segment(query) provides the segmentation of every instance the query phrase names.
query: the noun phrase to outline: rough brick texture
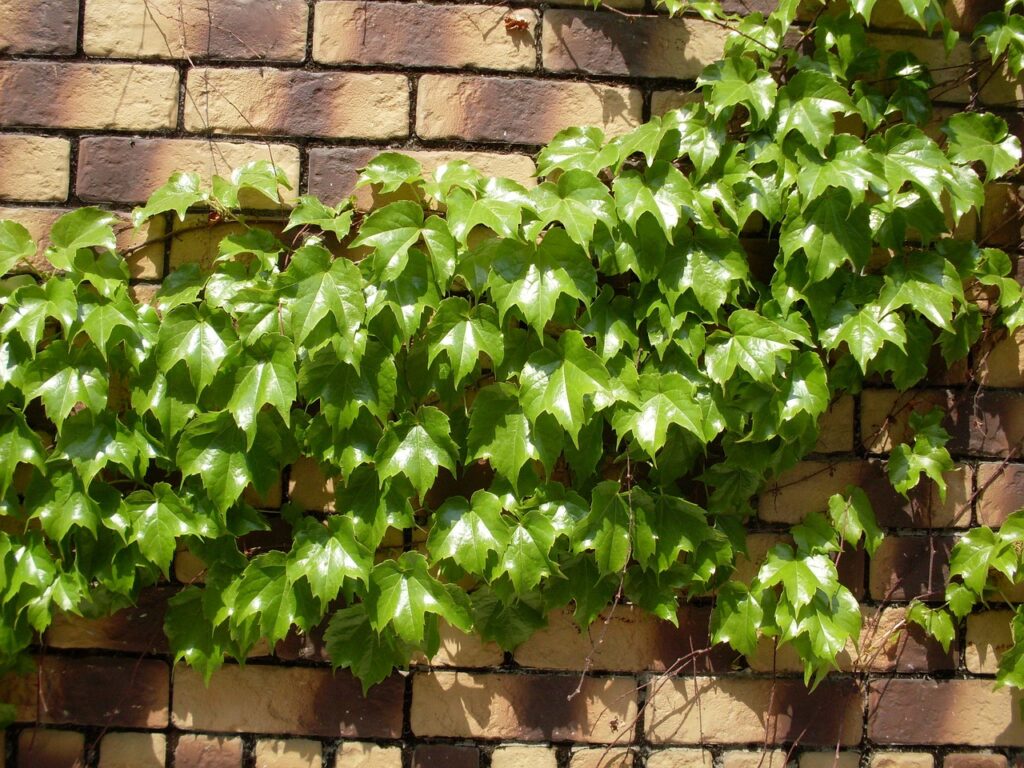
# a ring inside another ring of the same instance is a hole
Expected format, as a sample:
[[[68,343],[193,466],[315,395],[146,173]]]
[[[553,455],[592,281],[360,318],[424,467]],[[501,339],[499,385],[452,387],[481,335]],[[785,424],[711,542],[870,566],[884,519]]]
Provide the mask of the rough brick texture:
[[[0,4],[0,53],[69,55],[75,53],[77,45],[76,39],[79,11],[79,0],[35,0],[31,2],[6,1]]]
[[[19,201],[64,201],[68,196],[70,172],[70,144],[66,139],[24,135],[0,135],[0,199]]]

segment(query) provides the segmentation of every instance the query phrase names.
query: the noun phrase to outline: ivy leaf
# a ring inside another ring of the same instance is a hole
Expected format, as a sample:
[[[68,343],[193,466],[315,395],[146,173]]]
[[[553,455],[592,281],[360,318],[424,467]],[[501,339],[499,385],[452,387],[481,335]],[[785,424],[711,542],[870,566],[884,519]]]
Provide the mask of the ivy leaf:
[[[808,276],[812,282],[819,282],[828,278],[844,263],[848,262],[858,269],[866,265],[871,249],[868,206],[864,205],[854,206],[850,192],[844,188],[831,192],[810,202],[801,215],[787,218],[780,233],[780,246],[787,259],[802,250],[808,262]]]
[[[487,578],[492,554],[500,555],[504,553],[511,535],[508,523],[503,518],[501,501],[494,494],[484,491],[477,491],[470,502],[461,496],[449,498],[436,510],[427,540],[427,547],[434,562],[446,558],[450,559],[470,574]]]
[[[116,239],[111,225],[117,220],[115,214],[93,207],[84,207],[62,215],[54,224],[50,232],[50,246],[46,252],[46,257],[55,268],[63,270],[72,270],[78,250],[96,248],[114,251],[116,247]]]
[[[353,212],[348,206],[348,201],[344,201],[334,207],[328,206],[312,195],[304,195],[299,197],[289,216],[284,232],[299,227],[314,226],[322,231],[334,234],[338,240],[344,239],[348,234],[351,228],[353,217]]]
[[[669,243],[673,242],[673,232],[684,213],[691,219],[701,219],[692,185],[675,166],[665,161],[657,161],[642,174],[635,171],[626,171],[616,177],[613,183],[614,198],[619,216],[636,233],[640,216],[649,212],[660,225]]]
[[[615,219],[615,205],[605,185],[594,174],[581,170],[569,170],[559,176],[557,183],[545,182],[530,191],[539,220],[531,224],[531,232],[539,232],[551,222],[560,222],[571,239],[586,249],[593,238],[594,227],[599,220],[611,228]]]
[[[748,372],[756,381],[767,383],[774,378],[779,358],[787,359],[789,350],[796,349],[791,342],[791,334],[778,324],[755,312],[743,309],[729,314],[728,325],[732,335],[723,334],[710,337],[706,355],[708,375],[716,382],[723,385],[732,377],[737,366]]]
[[[695,554],[702,542],[714,538],[716,534],[709,525],[706,511],[682,498],[663,493],[651,496],[635,488],[630,495],[635,518],[633,526],[633,557],[642,568],[664,573],[674,566],[683,552]]]
[[[952,471],[953,463],[945,445],[949,438],[948,434],[940,425],[945,413],[938,409],[933,409],[925,414],[913,412],[910,417],[910,426],[915,435],[913,447],[903,443],[895,446],[888,461],[888,475],[894,489],[905,496],[909,490],[917,486],[923,473],[933,480],[938,486],[941,500],[945,500],[946,488],[944,473]]]
[[[143,557],[157,565],[165,576],[169,574],[170,565],[176,551],[178,538],[188,535],[210,533],[205,523],[198,522],[194,513],[166,483],[156,483],[151,491],[134,491],[125,497],[123,506],[131,522],[132,540],[136,542]]]
[[[775,81],[768,72],[759,69],[752,59],[736,55],[732,55],[705,68],[697,80],[698,86],[704,86],[708,105],[713,115],[717,118],[727,109],[740,105],[746,107],[752,117],[756,116],[759,121],[767,120],[774,107],[778,87]]]
[[[835,494],[829,498],[828,513],[833,525],[845,542],[856,546],[863,536],[865,550],[872,557],[885,536],[878,526],[870,501],[862,489],[850,486],[844,494]]]
[[[1017,137],[1009,134],[1006,122],[998,116],[985,113],[961,112],[950,117],[942,127],[942,131],[949,137],[948,150],[949,158],[958,163],[982,162],[986,169],[986,182],[1004,175],[1015,167],[1021,160],[1021,143]]]
[[[795,362],[786,373],[786,381],[782,388],[783,399],[779,419],[781,423],[794,419],[802,412],[817,418],[828,409],[830,400],[827,374],[821,359],[817,354],[808,351],[799,354]]]
[[[378,632],[391,625],[401,639],[409,643],[420,644],[424,639],[425,616],[428,612],[442,617],[450,624],[466,632],[472,629],[473,622],[470,602],[465,592],[451,585],[444,585],[429,574],[426,558],[420,553],[410,551],[393,560],[386,560],[374,566],[370,574],[369,588],[364,602],[371,626]]]
[[[289,424],[292,405],[296,399],[297,381],[295,367],[296,351],[290,339],[278,334],[268,334],[259,338],[256,343],[245,350],[240,368],[235,372],[233,390],[226,407],[234,416],[237,424],[246,434],[249,447],[255,437],[256,417],[263,406],[269,404],[279,412],[285,424]]]
[[[616,148],[606,144],[603,131],[594,125],[583,127],[571,127],[558,132],[554,137],[541,151],[537,158],[538,176],[547,176],[557,169],[568,171],[577,169],[596,174],[615,163],[619,154]]]
[[[310,517],[304,517],[295,531],[292,547],[287,557],[286,572],[288,580],[295,582],[305,578],[312,594],[324,608],[337,597],[346,578],[367,584],[372,562],[372,556],[369,550],[358,541],[352,519],[346,515],[331,515],[324,524]]]
[[[980,599],[974,592],[963,584],[958,582],[952,582],[946,585],[946,599],[949,605],[950,610],[957,619],[961,620],[971,613],[974,607]]]
[[[612,481],[603,481],[593,489],[590,512],[578,522],[573,534],[573,550],[577,553],[592,549],[601,574],[617,574],[624,568],[631,554],[630,532],[633,521],[628,492],[624,494],[619,492],[619,483]]]
[[[352,243],[353,247],[366,246],[374,249],[375,278],[382,281],[394,280],[404,271],[408,258],[409,249],[419,241],[424,222],[423,209],[420,204],[410,201],[398,201],[373,212],[364,220],[357,237]]]
[[[320,349],[312,358],[302,361],[298,377],[299,391],[308,404],[319,402],[320,410],[335,429],[346,429],[352,426],[360,412],[365,410],[382,422],[387,420],[396,400],[397,390],[397,371],[393,355],[377,341],[370,340],[358,368],[338,358],[337,354],[330,348]]]
[[[58,340],[49,344],[28,367],[25,373],[25,396],[28,401],[39,396],[48,418],[60,427],[73,408],[80,403],[93,411],[101,411],[106,407],[108,378],[105,362],[96,349],[90,345],[69,348],[65,341]]]
[[[781,144],[790,132],[796,130],[811,145],[822,152],[835,134],[835,113],[848,114],[856,110],[846,89],[829,76],[813,70],[805,70],[797,73],[778,90],[776,105],[777,115],[776,140]]]
[[[85,485],[79,476],[70,472],[54,472],[49,477],[35,476],[27,489],[25,497],[25,510],[32,518],[38,518],[46,535],[55,542],[62,542],[75,527],[89,531],[96,537],[98,524],[103,516],[100,506],[89,494]]]
[[[833,591],[838,584],[835,566],[825,554],[795,554],[788,545],[778,545],[770,552],[756,579],[761,586],[768,587],[782,584],[786,598],[797,610],[810,603],[819,588],[827,593]]]
[[[333,668],[349,668],[360,681],[365,696],[371,687],[387,678],[395,668],[408,664],[408,657],[400,648],[396,638],[388,631],[381,633],[373,629],[364,602],[338,610],[331,618],[324,635],[325,646]]]
[[[452,365],[454,374],[453,385],[458,387],[476,368],[481,352],[486,353],[493,366],[500,365],[504,355],[504,338],[499,327],[497,313],[494,308],[482,303],[472,307],[463,297],[454,296],[442,301],[430,323],[427,336],[428,350],[428,362],[432,363],[437,356],[444,352]]]
[[[831,157],[824,159],[816,152],[804,147],[798,148],[800,170],[796,178],[797,186],[805,202],[827,196],[829,189],[846,189],[850,194],[852,203],[857,207],[865,201],[866,192],[870,190],[881,196],[888,192],[882,160],[856,137],[841,132],[832,138]]]
[[[237,340],[230,316],[221,311],[197,308],[192,305],[183,305],[175,308],[165,316],[161,325],[156,349],[157,361],[161,371],[168,373],[180,360],[185,363],[197,393],[201,393],[213,380]]]
[[[951,331],[954,299],[963,304],[964,296],[961,281],[953,265],[939,254],[932,252],[913,252],[891,262],[885,273],[885,286],[879,301],[887,313],[905,306],[911,306],[938,327]]]
[[[233,609],[230,618],[232,627],[243,628],[249,619],[256,622],[260,636],[273,643],[285,638],[298,617],[299,607],[292,581],[287,574],[287,554],[278,550],[258,555],[250,561],[237,584]]]
[[[869,148],[882,154],[885,177],[891,194],[900,191],[908,182],[920,193],[928,197],[939,210],[943,209],[941,197],[947,181],[953,177],[952,169],[945,155],[935,142],[914,125],[898,124],[890,128],[883,137],[876,137],[868,142]]]
[[[411,184],[422,178],[422,168],[419,162],[409,156],[394,152],[383,152],[374,157],[360,174],[356,186],[380,185],[380,192],[385,194],[395,192],[402,186],[406,184]]]
[[[971,530],[956,542],[950,557],[950,577],[960,576],[964,585],[977,595],[982,595],[988,582],[990,570],[996,569],[1012,580],[1017,576],[1017,555],[1013,548],[1003,541],[1000,536],[987,526],[981,526]]]
[[[521,516],[517,523],[511,529],[507,546],[501,557],[501,567],[508,576],[516,593],[520,595],[528,594],[532,590],[545,578],[558,572],[557,566],[551,560],[550,553],[556,537],[555,529],[550,519],[541,510],[530,510]]]
[[[203,676],[204,681],[208,684],[213,674],[223,665],[225,653],[230,645],[226,626],[214,626],[206,616],[203,607],[205,591],[212,588],[208,586],[204,588],[187,586],[169,599],[164,621],[164,629],[176,663],[183,660]]]
[[[678,254],[673,254],[659,275],[659,282],[668,290],[692,290],[699,303],[707,312],[714,314],[722,307],[740,284],[749,282],[750,275],[747,257],[737,237],[731,234],[698,227],[695,234]]]
[[[329,251],[319,246],[307,244],[295,252],[288,267],[281,276],[280,287],[283,305],[288,309],[290,331],[296,345],[317,346],[333,334],[340,333],[344,342],[351,343],[364,318],[365,302],[362,289],[363,283],[358,267],[344,258],[334,259]]]
[[[751,591],[742,583],[729,580],[719,588],[711,620],[712,643],[726,642],[738,652],[749,656],[755,654],[758,638],[758,629],[762,624],[764,612],[758,595]]]
[[[501,241],[495,253],[487,284],[499,312],[499,320],[503,322],[511,307],[518,307],[538,338],[543,338],[544,327],[554,315],[559,298],[564,295],[585,302],[596,294],[596,272],[585,251],[570,240],[563,229],[553,229],[547,233],[539,246],[518,243],[509,240]]]
[[[202,182],[199,174],[192,172],[173,172],[166,183],[159,187],[152,193],[144,206],[135,208],[132,213],[132,223],[137,228],[156,215],[172,210],[177,214],[179,221],[183,221],[188,208],[208,201],[208,195],[202,188]]]
[[[944,651],[948,651],[955,636],[955,628],[949,613],[940,608],[933,609],[916,600],[910,604],[906,614],[907,620],[921,626],[927,634],[939,641]]]
[[[215,175],[212,180],[213,197],[225,208],[236,209],[240,207],[239,192],[246,189],[253,190],[274,203],[281,204],[280,188],[292,189],[285,173],[268,160],[255,160],[244,164],[231,172],[229,180]]]
[[[14,221],[6,220],[0,220],[0,275],[7,274],[20,261],[27,260],[36,254],[36,245],[27,229],[22,225]]]
[[[656,466],[656,455],[666,443],[669,425],[675,424],[694,435],[703,442],[709,439],[707,432],[714,429],[705,423],[703,411],[694,397],[694,385],[677,372],[662,374],[644,374],[639,377],[639,390],[635,397],[633,407],[623,404],[613,422],[617,433],[622,436],[630,432]]]
[[[634,323],[631,303],[627,297],[616,296],[611,286],[604,285],[598,298],[590,304],[581,322],[583,332],[586,337],[595,339],[597,351],[605,362],[615,357],[624,347],[631,352],[636,349],[639,342],[637,334],[633,327]]]
[[[114,413],[108,410],[99,411],[83,410],[69,417],[62,426],[58,438],[55,455],[65,457],[73,464],[87,486],[100,471],[110,463],[120,464],[132,477],[141,477],[155,453],[146,438],[141,433],[128,431],[118,420]]]
[[[176,460],[184,478],[195,475],[201,478],[205,492],[221,512],[226,511],[239,497],[244,489],[254,479],[246,457],[247,443],[245,435],[228,412],[222,411],[215,413],[203,413],[188,423],[181,435],[178,446]]]
[[[458,448],[452,439],[448,416],[433,406],[423,406],[414,414],[404,413],[397,422],[392,422],[386,430],[374,458],[381,480],[401,474],[410,479],[421,500],[434,483],[440,467],[444,467],[455,473],[459,452]]]
[[[5,498],[12,484],[17,467],[21,464],[30,464],[43,472],[45,465],[45,451],[38,435],[29,427],[24,415],[21,411],[11,409],[0,414],[0,464],[0,498]]]
[[[533,426],[521,409],[515,386],[507,383],[499,383],[482,388],[474,399],[470,413],[470,426],[467,441],[467,461],[486,459],[495,471],[514,485],[523,466],[530,461],[543,461],[549,472],[557,454],[561,452],[561,432],[556,425],[553,430],[547,427],[547,421],[541,418]],[[551,445],[556,445],[555,451],[547,448]]]
[[[535,424],[542,413],[551,414],[569,434],[575,445],[585,420],[585,398],[604,394],[611,388],[611,381],[607,370],[598,356],[587,348],[581,333],[567,330],[559,339],[555,349],[542,349],[530,356],[523,368],[520,377],[520,398],[524,413]]]
[[[459,243],[465,244],[474,228],[482,225],[501,237],[508,238],[516,237],[522,218],[523,210],[533,210],[533,202],[528,191],[521,185],[509,179],[491,178],[484,182],[482,191],[471,193],[463,189],[453,189],[446,199],[447,209],[446,217],[451,233]]]
[[[899,315],[895,312],[887,312],[878,303],[871,303],[850,314],[838,324],[825,340],[827,349],[836,349],[841,343],[846,342],[851,354],[860,366],[866,372],[869,363],[876,357],[884,344],[889,341],[902,351],[906,341],[905,327]]]

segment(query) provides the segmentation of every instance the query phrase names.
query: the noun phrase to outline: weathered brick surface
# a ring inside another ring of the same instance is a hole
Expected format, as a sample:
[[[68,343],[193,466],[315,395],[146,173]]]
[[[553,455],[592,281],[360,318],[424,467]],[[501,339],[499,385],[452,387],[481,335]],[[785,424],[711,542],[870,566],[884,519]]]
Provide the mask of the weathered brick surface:
[[[8,0],[0,4],[0,53],[21,54],[43,54],[66,55],[75,53],[77,44],[76,39],[79,9],[79,0],[34,0],[30,2],[19,2],[15,0]]]
[[[771,750],[730,750],[723,753],[722,764],[723,768],[784,768],[787,764],[787,751],[780,749]]]
[[[1012,611],[991,610],[969,616],[967,620],[965,663],[968,670],[973,673],[994,674],[1003,653],[1013,645],[1011,627]]]
[[[243,744],[241,738],[187,733],[179,736],[174,754],[176,768],[241,768],[243,757]]]
[[[978,367],[979,380],[987,386],[1024,388],[1024,329],[1018,329],[1014,334],[1005,336],[992,346],[990,350],[986,350]]]
[[[458,738],[491,738],[530,741],[550,741],[609,742],[616,738],[619,725],[630,722],[637,715],[635,685],[631,678],[586,678],[578,695],[570,701],[568,697],[579,681],[578,676],[500,674],[496,673],[437,672],[432,674],[418,674],[414,676],[411,727],[416,736],[450,736]]]
[[[978,486],[977,515],[979,523],[995,527],[1001,525],[1008,515],[1020,509],[1024,502],[1024,465],[995,462],[984,462],[979,464],[977,482]]]
[[[1019,716],[1020,693],[1005,688],[995,691],[990,679],[958,680],[887,679],[870,683],[867,727],[868,738],[880,744],[946,744],[1010,746],[1024,746],[1024,721]]]
[[[854,680],[828,679],[810,693],[799,680],[689,677],[669,680],[650,691],[645,718],[647,736],[653,743],[712,744],[780,743],[798,738],[806,746],[847,745],[859,744],[863,720],[861,698]]]
[[[584,72],[589,74],[693,79],[708,65],[720,57],[726,32],[710,23],[697,19],[667,19],[656,16],[627,18],[605,12],[566,10],[549,10],[544,17],[542,52],[544,69],[561,72]]]
[[[928,600],[941,602],[949,573],[948,562],[954,540],[947,536],[890,536],[885,539],[872,557],[870,567],[870,596],[879,600],[907,600],[917,597]]]
[[[292,145],[273,143],[245,143],[191,139],[107,137],[85,137],[81,142],[76,184],[77,194],[85,200],[123,204],[143,203],[155,189],[164,183],[175,170],[199,173],[208,184],[213,175],[229,176],[231,170],[252,161],[268,160],[284,173],[292,189],[281,188],[279,192],[283,201],[293,201],[297,195],[299,176],[299,150]],[[242,199],[247,207],[267,207],[274,204],[261,195],[243,192]]]
[[[965,752],[947,754],[943,760],[943,768],[1008,768],[1008,761],[1005,755],[988,752]]]
[[[382,747],[375,744],[364,742],[344,742],[338,747],[333,768],[402,768],[402,753],[399,747],[392,746]]]
[[[255,748],[255,760],[256,768],[322,768],[322,748],[320,742],[307,739],[294,739],[261,739],[257,741]]]
[[[261,68],[192,69],[188,75],[185,111],[185,127],[187,131],[257,135],[279,135],[379,139],[397,138],[408,135],[409,93],[407,77],[396,74],[370,74],[346,72],[315,72]]]
[[[423,139],[461,138],[473,141],[537,145],[547,141],[562,128],[571,124],[590,124],[602,126],[609,134],[620,134],[640,123],[642,100],[639,90],[624,87],[542,80],[450,75],[424,75],[419,80],[417,101],[416,132]]]
[[[278,0],[260,4],[258,10],[246,0],[109,0],[89,0],[85,5],[83,49],[90,56],[125,58],[256,59],[263,61],[301,61],[305,55],[307,18],[309,7],[304,0]]]
[[[123,732],[119,733],[109,733],[102,738],[100,746],[99,768],[162,768],[165,764],[166,746],[166,737],[163,733]]]
[[[0,90],[5,96],[0,102],[0,125],[117,130],[159,130],[176,128],[177,121],[178,74],[174,67],[116,63],[56,63],[40,61],[0,61]]]
[[[75,732],[38,729],[26,729],[18,735],[18,768],[85,768],[86,764],[84,759],[85,739],[83,734]]]
[[[16,719],[21,722],[34,722],[38,714],[41,723],[136,728],[163,728],[168,722],[169,668],[164,661],[105,657],[71,657],[48,656],[38,659],[39,673],[27,675],[10,683],[10,697],[16,708]]]
[[[401,733],[403,688],[402,680],[396,676],[373,688],[366,699],[362,699],[359,684],[349,673],[332,674],[327,668],[285,668],[260,665],[234,666],[224,666],[207,687],[199,674],[183,666],[176,667],[174,674],[173,722],[177,727],[187,730],[233,732],[292,733],[328,737],[397,738]],[[265,700],[265,691],[273,691],[272,706],[254,707],[252,702]]]
[[[478,768],[480,761],[480,753],[476,747],[444,744],[423,744],[416,747],[414,751],[412,764],[413,768]]]
[[[330,0],[317,3],[313,37],[313,58],[320,63],[422,67],[466,67],[500,70],[530,70],[536,67],[535,37],[538,20],[537,13],[529,9],[513,10],[505,6],[439,6],[390,2],[367,3],[356,0]],[[506,26],[506,17],[526,26]]]
[[[56,613],[53,622],[46,635],[48,645],[54,648],[77,649],[105,649],[136,653],[167,653],[167,641],[163,629],[166,601],[174,590],[160,588],[143,591],[135,605],[102,618],[88,619],[70,614]]]
[[[713,760],[711,753],[706,750],[690,748],[674,748],[670,747],[652,751],[648,757],[646,764],[647,768],[712,768]]]
[[[627,748],[581,748],[573,751],[570,757],[569,768],[631,768],[634,764],[635,752]]]
[[[986,187],[985,196],[985,203],[982,210],[981,227],[981,236],[995,247],[1011,248],[1019,244],[1024,236],[1024,222],[1016,215],[1024,201],[1024,188],[1016,184],[1008,183],[994,183]]]
[[[23,201],[64,201],[68,196],[70,171],[70,142],[62,138],[33,136],[27,135],[0,134],[0,199]]]
[[[554,749],[543,746],[498,746],[491,755],[491,768],[557,768],[557,754]]]
[[[872,755],[870,761],[870,768],[934,768],[934,758],[931,754],[919,752],[907,752],[883,751]]]
[[[798,768],[859,768],[861,757],[859,752],[845,751],[837,753],[833,751],[815,751],[803,752],[799,757]]]

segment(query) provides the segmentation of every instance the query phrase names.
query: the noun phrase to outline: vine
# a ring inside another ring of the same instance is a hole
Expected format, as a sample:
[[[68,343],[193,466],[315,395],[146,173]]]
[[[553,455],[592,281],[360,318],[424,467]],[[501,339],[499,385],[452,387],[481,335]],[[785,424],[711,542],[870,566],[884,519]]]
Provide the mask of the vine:
[[[822,417],[836,399],[873,378],[906,390],[924,378],[933,348],[952,364],[992,329],[1024,326],[1024,302],[1007,254],[957,235],[958,223],[985,200],[983,183],[1020,170],[1020,144],[997,115],[962,110],[930,133],[932,76],[909,49],[881,56],[868,32],[873,0],[823,7],[808,24],[797,20],[798,2],[785,0],[769,15],[731,16],[714,3],[665,1],[669,12],[694,11],[730,29],[723,56],[697,79],[703,98],[613,139],[593,127],[562,130],[537,156],[541,182],[532,189],[452,161],[426,176],[413,158],[386,151],[368,164],[358,183],[401,198],[366,213],[301,196],[279,228],[239,208],[243,190],[279,202],[286,179],[265,161],[250,164],[205,188],[196,174],[177,173],[133,214],[135,225],[200,207],[237,228],[221,239],[211,272],[187,263],[168,276],[151,305],[132,300],[110,212],[78,209],[55,222],[46,256],[56,273],[6,278],[0,327],[0,658],[14,669],[57,611],[96,616],[129,605],[143,587],[169,577],[175,552],[184,547],[206,565],[201,583],[184,585],[171,600],[165,626],[174,654],[210,676],[229,655],[242,660],[255,643],[327,624],[326,644],[335,666],[351,668],[367,688],[439,644],[439,620],[512,649],[543,625],[549,609],[569,605],[585,627],[610,603],[627,600],[671,622],[681,599],[715,594],[711,638],[749,655],[763,636],[794,647],[815,684],[862,626],[858,601],[839,580],[836,564],[846,546],[874,551],[883,537],[864,492],[851,487],[791,529],[793,543],[776,545],[749,584],[732,577],[756,493],[815,449]],[[990,570],[1020,580],[1020,512],[997,531],[978,527],[955,546],[947,606],[912,605],[907,615],[949,645],[954,623],[987,595]],[[269,525],[245,490],[264,494],[299,457],[313,457],[336,486],[335,512],[310,512],[288,502],[279,512],[293,532],[288,549],[250,550],[244,537]],[[910,416],[914,440],[894,447],[887,468],[894,488],[905,496],[926,477],[940,486],[951,463],[938,411]],[[1024,19],[1012,0],[973,32],[1000,66],[1019,76],[1024,65]],[[24,226],[0,221],[0,272],[23,267],[37,250]],[[900,0],[905,15],[952,47],[958,39],[936,0]],[[1024,685],[1024,643],[1003,658],[999,682]],[[740,233],[760,228],[768,258],[750,256]],[[390,530],[404,532],[404,552],[375,557]],[[980,286],[994,298],[984,313],[968,296]],[[1017,613],[1014,634],[1024,641],[1024,614]],[[783,45],[795,29],[798,50]]]

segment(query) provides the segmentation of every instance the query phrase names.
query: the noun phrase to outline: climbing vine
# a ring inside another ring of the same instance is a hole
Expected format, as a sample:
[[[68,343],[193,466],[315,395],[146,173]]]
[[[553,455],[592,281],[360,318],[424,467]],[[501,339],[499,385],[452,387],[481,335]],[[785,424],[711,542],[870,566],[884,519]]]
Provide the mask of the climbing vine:
[[[277,226],[255,218],[239,201],[255,193],[278,203],[286,178],[267,162],[249,164],[205,187],[195,173],[177,173],[134,213],[134,224],[210,209],[210,229],[223,234],[212,269],[186,263],[168,276],[151,304],[134,301],[110,212],[84,207],[57,220],[45,255],[54,272],[5,279],[0,321],[0,657],[12,668],[59,611],[96,616],[133,603],[140,589],[170,577],[176,551],[187,550],[205,567],[171,599],[165,626],[174,654],[210,676],[228,656],[243,659],[255,643],[327,624],[326,644],[334,665],[351,669],[367,687],[439,645],[439,621],[514,649],[563,605],[586,627],[611,602],[628,601],[673,622],[681,599],[716,594],[711,637],[746,655],[763,636],[794,646],[811,681],[819,680],[861,628],[858,601],[839,581],[836,562],[844,546],[875,550],[883,536],[859,488],[827,499],[772,550],[749,583],[732,575],[759,489],[815,450],[822,417],[836,400],[872,378],[906,390],[922,379],[935,349],[951,365],[992,329],[1024,325],[1024,302],[1007,253],[972,242],[957,226],[984,203],[984,182],[1020,171],[1020,144],[999,116],[961,109],[934,128],[931,101],[938,87],[912,48],[881,54],[868,30],[874,0],[828,5],[799,21],[796,0],[785,0],[770,14],[726,15],[716,3],[665,1],[670,13],[695,12],[730,29],[723,57],[696,81],[702,98],[611,139],[592,127],[566,129],[539,153],[537,186],[486,176],[458,161],[425,175],[415,159],[387,151],[369,163],[358,181],[391,201],[364,212],[302,196]],[[949,644],[954,622],[985,596],[990,569],[1020,579],[1021,524],[1016,516],[998,531],[974,529],[956,546],[948,606],[913,605],[909,616]],[[893,448],[887,472],[902,494],[952,468],[939,412],[912,416],[912,441]],[[312,457],[335,486],[333,510],[259,511],[257,501],[299,457]],[[973,32],[999,68],[1019,76],[1024,65],[1024,18],[1012,0]],[[0,269],[25,272],[37,249],[24,226],[0,221]],[[936,0],[899,0],[905,15],[951,47],[959,41]],[[262,549],[249,537],[278,515],[291,529],[290,546]],[[1024,650],[1007,655],[999,680],[1021,685]],[[981,288],[991,300],[984,311],[968,298]]]

